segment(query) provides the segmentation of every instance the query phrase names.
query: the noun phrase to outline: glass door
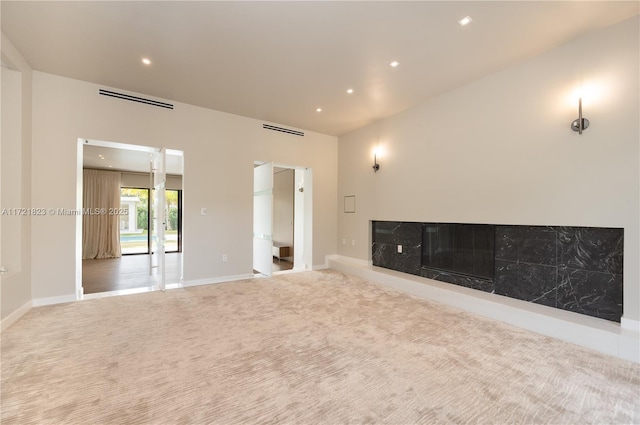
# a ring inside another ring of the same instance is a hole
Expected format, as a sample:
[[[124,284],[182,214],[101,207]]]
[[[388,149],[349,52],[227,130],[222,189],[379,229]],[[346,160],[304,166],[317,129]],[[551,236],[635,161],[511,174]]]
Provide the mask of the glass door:
[[[150,250],[149,214],[150,206],[150,201],[153,197],[148,188],[135,188],[123,187],[121,191],[120,210],[127,213],[120,215],[120,239],[121,251],[123,255],[138,254],[149,254]],[[178,190],[165,189],[166,198],[165,215],[166,219],[165,244],[165,253],[174,252],[181,252],[182,196],[182,191]]]
[[[165,192],[166,182],[166,153],[164,148],[161,148],[159,152],[154,153],[151,165],[152,185],[154,189],[152,199],[151,215],[152,219],[151,228],[151,247],[152,251],[150,257],[150,272],[159,288],[164,291],[165,287],[165,233],[166,219],[165,214],[166,196]]]

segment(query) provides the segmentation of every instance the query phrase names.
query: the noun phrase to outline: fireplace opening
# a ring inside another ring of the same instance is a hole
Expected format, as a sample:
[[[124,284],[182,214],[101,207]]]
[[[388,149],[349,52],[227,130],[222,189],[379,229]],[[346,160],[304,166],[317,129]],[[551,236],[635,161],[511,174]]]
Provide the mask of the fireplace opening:
[[[492,280],[494,276],[495,225],[483,224],[423,223],[422,267],[463,275]]]

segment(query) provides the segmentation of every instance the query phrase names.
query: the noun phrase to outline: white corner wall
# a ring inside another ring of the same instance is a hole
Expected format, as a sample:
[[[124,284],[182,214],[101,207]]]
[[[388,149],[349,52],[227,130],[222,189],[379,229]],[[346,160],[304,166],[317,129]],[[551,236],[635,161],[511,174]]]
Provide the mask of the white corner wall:
[[[97,95],[99,88],[119,90],[39,72],[33,72],[33,205],[45,208],[76,208],[76,159],[77,139],[81,138],[170,148],[184,151],[184,233],[184,282],[211,282],[252,274],[252,238],[253,164],[255,160],[310,167],[314,172],[313,205],[313,264],[324,264],[326,254],[336,253],[337,138],[306,131],[304,137],[264,130],[260,121],[171,101],[175,106],[174,111]],[[33,299],[40,299],[73,296],[75,292],[75,217],[45,216],[33,220],[33,245],[32,256]],[[200,215],[200,208],[207,208],[207,216]],[[223,252],[228,255],[228,262],[221,262]]]
[[[356,195],[356,214],[343,214],[341,207],[338,213],[338,253],[343,256],[366,261],[370,260],[370,220],[618,227],[624,228],[624,319],[632,321],[640,320],[640,223],[639,18],[635,17],[612,27],[583,36],[528,61],[445,94],[393,117],[339,138],[339,206],[344,195]],[[581,135],[570,130],[569,125],[577,116],[577,98],[572,95],[580,84],[585,85],[584,112],[592,126]],[[372,172],[373,148],[381,146],[380,171]]]
[[[32,118],[32,69],[8,38],[2,33],[0,45],[3,65],[7,66],[13,76],[10,82],[3,78],[2,82],[3,88],[1,125],[3,130],[0,154],[2,161],[2,183],[3,191],[10,187],[11,197],[3,196],[1,208],[31,208],[31,150]],[[32,295],[31,280],[31,217],[26,215],[18,217],[3,216],[2,221],[0,263],[8,269],[8,274],[0,276],[0,317],[2,321],[2,329],[6,328],[30,308]],[[5,205],[4,200],[19,202],[19,205]],[[5,89],[15,94],[11,99],[7,99]],[[15,128],[9,136],[5,131],[10,126]],[[8,87],[4,84],[11,85],[18,83],[16,87]],[[14,102],[20,103],[17,107]],[[5,104],[5,101],[13,104]]]

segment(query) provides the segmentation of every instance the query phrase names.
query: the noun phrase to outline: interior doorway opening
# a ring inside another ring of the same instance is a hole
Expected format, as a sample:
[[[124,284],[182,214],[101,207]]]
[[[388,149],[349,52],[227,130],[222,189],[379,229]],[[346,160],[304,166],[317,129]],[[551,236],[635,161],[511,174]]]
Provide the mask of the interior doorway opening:
[[[312,170],[305,167],[268,163],[256,161],[254,165],[254,231],[253,254],[254,276],[270,276],[275,273],[297,272],[312,269]]]
[[[76,290],[78,299],[142,292],[182,286],[182,202],[183,152],[154,147],[83,139],[78,139],[76,207],[81,212],[76,221]],[[95,230],[85,212],[95,210],[116,216],[106,225],[98,225]],[[94,192],[104,191],[114,192],[112,205],[100,204],[101,208],[87,208],[96,196]],[[87,175],[116,176],[117,187],[106,186],[99,180],[94,189],[92,180],[87,180]],[[93,248],[94,244],[102,244],[105,237],[118,247],[105,253],[100,253],[100,247]]]

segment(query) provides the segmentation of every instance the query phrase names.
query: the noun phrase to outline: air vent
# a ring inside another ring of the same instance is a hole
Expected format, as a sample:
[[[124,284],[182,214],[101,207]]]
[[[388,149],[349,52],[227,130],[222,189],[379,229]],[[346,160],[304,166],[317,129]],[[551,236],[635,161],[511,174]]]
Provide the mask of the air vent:
[[[174,105],[171,104],[143,98],[115,92],[102,89],[99,89],[99,94],[120,99],[132,101],[158,107],[169,109],[174,109]]]
[[[265,129],[282,132],[294,135],[300,136],[304,136],[304,132],[289,129],[270,125],[266,124],[263,124],[263,128]]]

